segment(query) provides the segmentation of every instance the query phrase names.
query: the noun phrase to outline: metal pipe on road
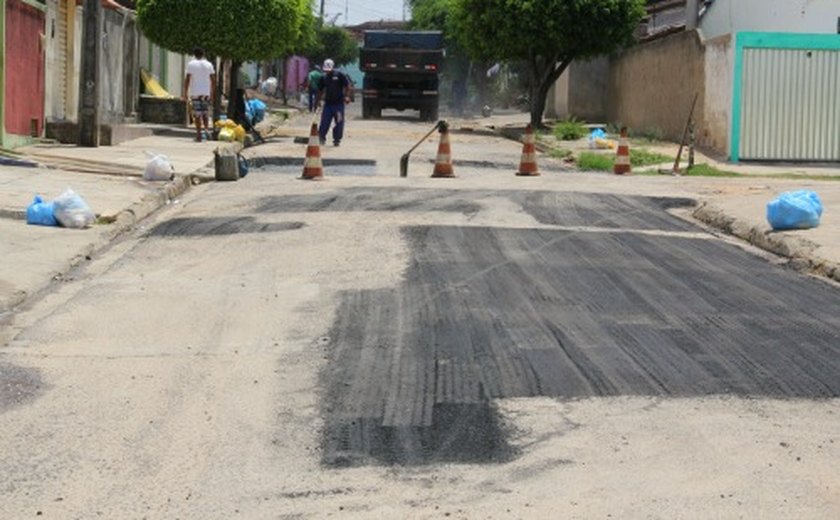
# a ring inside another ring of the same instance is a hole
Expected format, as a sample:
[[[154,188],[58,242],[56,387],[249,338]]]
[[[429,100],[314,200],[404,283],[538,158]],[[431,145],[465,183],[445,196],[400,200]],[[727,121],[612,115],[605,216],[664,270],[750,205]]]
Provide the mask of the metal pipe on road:
[[[438,130],[444,126],[446,126],[446,122],[440,119],[433,128],[416,143],[409,151],[402,155],[400,162],[400,177],[407,177],[408,171],[408,163],[410,154],[421,144],[433,133]]]

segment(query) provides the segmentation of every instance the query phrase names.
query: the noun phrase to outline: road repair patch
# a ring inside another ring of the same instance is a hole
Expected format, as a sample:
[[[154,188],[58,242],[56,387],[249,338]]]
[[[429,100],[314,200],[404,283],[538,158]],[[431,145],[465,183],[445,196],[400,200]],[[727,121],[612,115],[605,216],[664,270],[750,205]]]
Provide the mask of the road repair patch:
[[[489,462],[507,460],[512,454],[493,399],[544,396],[565,399],[608,396],[692,397],[715,395],[754,397],[826,399],[840,396],[840,317],[837,313],[837,288],[771,264],[736,247],[719,241],[621,231],[623,226],[691,229],[690,225],[666,213],[662,200],[591,195],[554,197],[513,194],[543,220],[617,226],[614,233],[452,226],[413,226],[402,229],[412,255],[403,283],[389,290],[346,292],[330,336],[329,363],[324,373],[324,463],[331,466],[368,463]],[[313,211],[348,210],[378,207],[394,193],[371,199],[363,190],[348,190],[347,195],[298,200],[297,212],[310,203]],[[404,205],[445,205],[462,193],[428,197],[428,190],[402,191]],[[277,210],[287,204],[264,203],[263,209]]]

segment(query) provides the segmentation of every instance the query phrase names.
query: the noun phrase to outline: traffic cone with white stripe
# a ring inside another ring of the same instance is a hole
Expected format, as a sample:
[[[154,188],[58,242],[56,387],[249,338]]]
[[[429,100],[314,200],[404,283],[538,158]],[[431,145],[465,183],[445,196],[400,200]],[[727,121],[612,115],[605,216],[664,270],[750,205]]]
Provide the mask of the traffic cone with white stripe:
[[[627,136],[627,128],[622,126],[620,133],[620,137],[614,164],[614,174],[621,175],[632,175],[629,151],[629,142]]]
[[[536,160],[536,156],[535,137],[532,126],[528,124],[525,130],[523,141],[523,148],[519,170],[516,174],[518,176],[540,176]]]
[[[311,124],[311,130],[306,153],[302,178],[310,180],[323,180],[323,166],[320,153],[320,143],[317,123]]]
[[[455,177],[451,159],[451,149],[447,123],[442,120],[439,124],[439,129],[441,136],[438,151],[432,176],[434,178],[450,178]]]

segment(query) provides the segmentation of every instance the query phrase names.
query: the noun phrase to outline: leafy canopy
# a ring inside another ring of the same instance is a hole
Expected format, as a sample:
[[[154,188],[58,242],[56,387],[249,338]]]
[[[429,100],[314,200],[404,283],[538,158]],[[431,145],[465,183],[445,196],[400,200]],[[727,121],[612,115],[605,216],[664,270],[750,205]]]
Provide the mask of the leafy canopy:
[[[620,46],[631,41],[633,33],[644,14],[644,0],[454,0],[454,13],[459,39],[477,57],[483,59],[527,59],[533,56],[585,59],[611,52]]]
[[[203,47],[208,55],[213,55],[237,61],[270,59],[284,54],[295,45],[302,32],[306,9],[311,11],[310,0],[137,0],[138,22],[143,33],[152,41],[163,47],[178,53],[190,54],[197,45]]]
[[[305,54],[314,64],[321,63],[328,58],[332,59],[337,67],[354,62],[358,57],[358,46],[347,30],[341,27],[329,25],[319,26],[316,29],[316,43],[309,48]]]

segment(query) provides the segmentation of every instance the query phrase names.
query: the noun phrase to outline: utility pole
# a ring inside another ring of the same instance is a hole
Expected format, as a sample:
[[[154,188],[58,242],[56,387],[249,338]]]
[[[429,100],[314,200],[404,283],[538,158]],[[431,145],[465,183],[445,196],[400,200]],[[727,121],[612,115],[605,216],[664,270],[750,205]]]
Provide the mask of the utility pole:
[[[699,17],[699,4],[698,0],[687,0],[686,5],[686,30],[691,31],[697,29],[698,25]]]
[[[320,3],[320,19],[323,24],[325,9],[325,0],[321,0]]]
[[[78,145],[88,147],[98,147],[100,130],[99,117],[99,77],[101,53],[100,43],[102,11],[101,0],[84,0],[83,26],[80,89],[79,112],[79,132]]]

